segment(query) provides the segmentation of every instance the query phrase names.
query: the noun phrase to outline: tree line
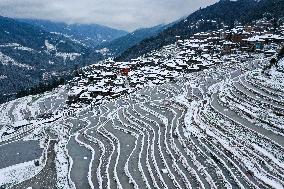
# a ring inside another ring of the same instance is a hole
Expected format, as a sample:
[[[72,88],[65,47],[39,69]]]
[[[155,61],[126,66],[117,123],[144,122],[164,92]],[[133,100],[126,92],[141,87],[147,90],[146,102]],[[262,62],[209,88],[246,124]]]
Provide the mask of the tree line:
[[[41,82],[37,85],[27,89],[23,89],[17,92],[16,97],[17,98],[25,97],[25,96],[41,94],[48,91],[52,91],[53,89],[58,87],[59,85],[63,85],[65,83],[65,79],[63,78],[57,78],[59,79],[54,79],[48,82]]]

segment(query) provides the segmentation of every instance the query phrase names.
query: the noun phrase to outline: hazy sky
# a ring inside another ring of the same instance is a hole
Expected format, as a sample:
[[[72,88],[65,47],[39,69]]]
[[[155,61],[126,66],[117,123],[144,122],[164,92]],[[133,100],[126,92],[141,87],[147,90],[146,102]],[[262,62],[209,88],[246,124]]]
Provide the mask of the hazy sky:
[[[4,16],[20,18],[29,18],[46,19],[56,21],[63,21],[69,23],[95,23],[126,30],[131,31],[138,28],[157,25],[163,23],[169,23],[189,14],[198,9],[217,2],[217,0],[0,0],[0,15]]]

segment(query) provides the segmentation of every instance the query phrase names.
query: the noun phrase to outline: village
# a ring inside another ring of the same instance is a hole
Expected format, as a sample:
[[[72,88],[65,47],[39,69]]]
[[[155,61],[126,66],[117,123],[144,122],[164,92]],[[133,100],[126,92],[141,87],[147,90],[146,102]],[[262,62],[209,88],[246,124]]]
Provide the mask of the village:
[[[159,85],[173,81],[177,78],[189,73],[199,71],[208,68],[213,65],[229,62],[240,63],[255,54],[262,54],[266,57],[274,57],[284,45],[284,25],[276,29],[270,21],[261,20],[251,26],[243,26],[237,23],[233,29],[227,30],[226,27],[217,31],[198,33],[194,34],[190,39],[182,39],[176,35],[176,43],[171,45],[165,46],[161,49],[128,62],[116,62],[110,58],[102,62],[83,68],[73,80],[69,82],[70,89],[69,90],[67,104],[73,107],[80,107],[80,104],[85,104],[98,105],[121,96],[132,93],[147,86],[154,86]]]
[[[99,188],[205,188],[284,188],[283,166],[284,156],[284,27],[263,19],[255,22],[251,25],[242,25],[236,22],[232,29],[219,22],[223,29],[194,33],[188,37],[172,35],[173,43],[129,61],[106,57],[101,63],[91,59],[94,64],[73,71],[73,79],[62,83],[52,90],[19,98],[0,105],[0,188],[48,188],[52,189]],[[200,20],[206,23],[218,23],[213,20]],[[192,27],[198,27],[198,24],[188,24]]]

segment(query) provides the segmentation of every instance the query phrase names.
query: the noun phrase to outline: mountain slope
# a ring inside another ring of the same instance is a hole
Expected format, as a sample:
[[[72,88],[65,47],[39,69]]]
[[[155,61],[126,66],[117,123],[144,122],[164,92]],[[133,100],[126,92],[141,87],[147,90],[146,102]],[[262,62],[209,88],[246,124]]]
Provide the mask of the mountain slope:
[[[196,32],[200,32],[222,28],[226,25],[230,27],[233,26],[235,21],[238,21],[244,23],[249,23],[255,20],[263,18],[264,15],[271,17],[280,18],[284,16],[284,0],[262,0],[258,1],[252,0],[242,0],[234,1],[226,0],[222,0],[212,5],[207,7],[199,10],[190,15],[185,19],[175,24],[162,32],[157,36],[146,39],[140,42],[140,43],[129,49],[116,58],[116,60],[128,60],[132,58],[135,58],[156,49],[158,49],[165,45],[171,44],[176,40],[175,36],[179,36],[184,39],[189,37]]]
[[[37,27],[8,18],[0,17],[0,90],[0,101],[6,100],[10,97],[14,97],[19,90],[32,87],[45,80],[50,80],[51,78],[64,76],[71,70],[78,66],[82,66],[93,63],[102,58],[100,54],[96,53],[89,48],[79,43],[77,43],[61,35],[53,34],[45,31]]]
[[[69,24],[44,20],[28,19],[19,19],[19,21],[31,24],[49,32],[54,32],[59,33],[63,35],[68,36],[72,39],[77,40],[91,47],[94,47],[104,42],[109,42],[120,37],[125,35],[129,33],[128,32],[111,28],[108,27],[95,24]]]
[[[133,32],[114,40],[110,42],[104,43],[98,46],[97,49],[101,49],[106,48],[108,49],[110,54],[114,56],[117,56],[124,52],[126,50],[137,44],[143,40],[157,35],[164,30],[169,27],[171,26],[169,25],[160,25],[149,28],[145,28],[139,29]]]

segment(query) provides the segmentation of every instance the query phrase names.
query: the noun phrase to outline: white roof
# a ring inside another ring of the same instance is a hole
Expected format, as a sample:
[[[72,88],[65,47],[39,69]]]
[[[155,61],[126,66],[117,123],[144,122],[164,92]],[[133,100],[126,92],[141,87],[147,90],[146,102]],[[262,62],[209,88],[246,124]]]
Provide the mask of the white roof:
[[[74,88],[73,86],[69,92],[68,91],[68,96],[79,95],[82,91],[86,90],[86,87],[82,87],[74,86]]]
[[[121,87],[114,87],[113,89],[112,87],[112,92],[117,93],[123,92],[123,91],[127,90],[127,88]]]
[[[86,98],[84,99],[88,98],[86,99],[92,99],[89,92],[85,92],[81,94],[80,97],[81,98]]]

